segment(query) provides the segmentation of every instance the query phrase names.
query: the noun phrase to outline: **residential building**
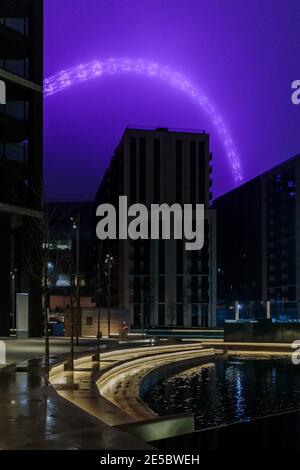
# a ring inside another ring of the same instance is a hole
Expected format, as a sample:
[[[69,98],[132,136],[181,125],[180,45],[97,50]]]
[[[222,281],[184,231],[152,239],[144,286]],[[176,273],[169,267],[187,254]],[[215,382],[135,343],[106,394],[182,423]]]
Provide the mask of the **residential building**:
[[[198,251],[186,251],[184,240],[107,240],[103,242],[98,241],[98,271],[104,270],[104,284],[106,284],[108,267],[104,262],[108,253],[113,259],[110,269],[110,296],[106,289],[105,298],[109,297],[112,305],[130,309],[131,326],[142,328],[157,326],[199,327],[214,326],[216,309],[216,242],[215,211],[210,207],[211,195],[211,154],[209,148],[209,135],[204,132],[193,132],[174,130],[163,128],[147,129],[127,128],[116,150],[97,193],[94,204],[110,203],[118,207],[118,197],[123,195],[128,197],[128,204],[141,203],[150,208],[151,204],[190,204],[203,203],[205,207],[205,243],[203,249]]]
[[[300,302],[300,192],[298,188],[300,180],[300,154],[290,159],[219,198],[215,200],[214,205],[217,211],[218,239],[218,302],[245,301],[281,301]]]
[[[0,80],[6,84],[6,103],[0,105],[0,279],[0,336],[7,336],[16,329],[16,293],[28,294],[28,335],[39,337],[42,333],[41,267],[40,257],[41,251],[41,226],[43,146],[43,98],[42,94],[43,72],[43,0],[1,0],[0,5]]]

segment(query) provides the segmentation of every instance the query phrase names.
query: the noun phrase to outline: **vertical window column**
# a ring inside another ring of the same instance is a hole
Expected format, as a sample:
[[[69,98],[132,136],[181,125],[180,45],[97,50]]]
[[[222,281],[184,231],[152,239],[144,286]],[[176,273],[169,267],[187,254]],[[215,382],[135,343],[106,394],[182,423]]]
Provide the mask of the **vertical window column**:
[[[154,139],[153,144],[153,199],[154,203],[159,203],[160,201],[160,149],[160,139]]]
[[[191,140],[190,145],[190,202],[194,205],[197,201],[196,186],[197,175],[196,174],[196,142]]]
[[[178,203],[182,203],[183,185],[183,180],[182,149],[182,141],[180,140],[176,140],[175,146],[176,146],[175,150],[176,160],[176,202]]]
[[[139,186],[140,190],[139,191],[140,195],[139,200],[140,203],[145,204],[146,202],[146,181],[147,183],[146,174],[146,165],[147,161],[146,148],[146,139],[144,138],[140,138],[139,143]]]
[[[131,204],[133,204],[137,202],[137,167],[136,169],[137,161],[137,151],[136,138],[134,137],[130,137],[130,200]]]

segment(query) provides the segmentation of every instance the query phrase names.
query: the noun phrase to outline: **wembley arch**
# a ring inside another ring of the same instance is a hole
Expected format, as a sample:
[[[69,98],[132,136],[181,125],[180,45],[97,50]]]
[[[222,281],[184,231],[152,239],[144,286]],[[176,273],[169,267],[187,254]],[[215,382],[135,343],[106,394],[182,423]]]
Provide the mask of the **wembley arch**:
[[[235,184],[237,185],[243,182],[243,173],[239,154],[228,129],[225,124],[223,119],[212,102],[208,98],[205,93],[193,84],[186,77],[166,66],[161,65],[155,62],[140,59],[120,58],[112,58],[102,61],[98,60],[84,64],[80,64],[70,68],[63,70],[56,74],[45,79],[44,84],[44,97],[46,98],[56,94],[72,86],[91,79],[100,78],[107,75],[128,74],[142,75],[152,78],[160,80],[177,89],[188,96],[207,114],[212,125],[221,141]]]

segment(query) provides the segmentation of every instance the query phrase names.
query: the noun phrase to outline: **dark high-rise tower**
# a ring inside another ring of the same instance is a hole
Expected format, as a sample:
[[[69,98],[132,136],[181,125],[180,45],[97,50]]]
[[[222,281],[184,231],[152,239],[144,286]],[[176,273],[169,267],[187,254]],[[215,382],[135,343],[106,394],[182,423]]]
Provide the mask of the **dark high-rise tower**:
[[[38,336],[41,332],[41,310],[40,276],[41,264],[39,258],[41,243],[39,225],[41,218],[42,182],[42,148],[43,138],[42,127],[43,37],[43,0],[0,0],[0,79],[6,83],[7,103],[0,106],[0,282],[0,335],[8,335],[14,324],[15,303],[13,295],[17,292],[28,293],[29,315],[29,335]]]
[[[300,302],[300,193],[299,189],[300,173],[300,156],[297,155],[219,198],[214,202],[217,210],[218,234],[218,301],[223,302],[263,300],[278,301]]]
[[[209,149],[209,136],[204,132],[173,131],[162,128],[150,130],[128,128],[124,134],[101,184],[96,197],[96,204],[111,203],[118,207],[118,196],[127,195],[129,204],[140,203],[145,204],[149,209],[151,204],[205,204],[205,245],[201,251],[186,251],[184,240],[123,240],[100,243],[103,255],[110,251],[114,259],[112,270],[112,304],[130,309],[131,324],[137,327],[162,326],[215,326],[216,275],[215,224],[214,210],[210,209],[211,191],[211,155]]]

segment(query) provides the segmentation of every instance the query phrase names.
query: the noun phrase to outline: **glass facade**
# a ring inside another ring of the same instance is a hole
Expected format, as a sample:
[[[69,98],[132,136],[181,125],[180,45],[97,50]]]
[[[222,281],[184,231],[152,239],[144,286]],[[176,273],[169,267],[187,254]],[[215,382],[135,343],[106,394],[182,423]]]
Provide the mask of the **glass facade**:
[[[268,180],[267,187],[267,258],[268,296],[269,300],[296,300],[296,245],[295,232],[296,214],[295,210],[296,204],[296,187],[295,168],[293,167],[277,173],[273,178]]]
[[[29,35],[29,21],[27,17],[24,18],[20,17],[12,18],[14,17],[0,17],[0,25],[2,25],[13,30],[18,33],[27,36]]]
[[[21,121],[27,122],[28,120],[28,106],[30,104],[26,101],[10,101],[6,103],[8,104],[2,105],[0,103],[0,114],[2,114]]]

